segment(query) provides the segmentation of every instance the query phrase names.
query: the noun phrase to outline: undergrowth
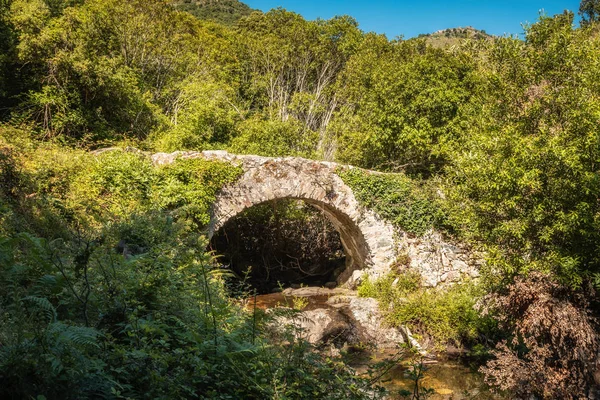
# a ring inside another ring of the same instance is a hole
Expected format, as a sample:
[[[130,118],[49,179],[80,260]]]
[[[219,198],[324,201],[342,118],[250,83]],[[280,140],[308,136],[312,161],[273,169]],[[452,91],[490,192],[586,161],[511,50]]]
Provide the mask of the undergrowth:
[[[360,286],[358,290],[359,295],[363,297],[372,297],[379,300],[381,309],[388,323],[393,326],[400,326],[405,325],[420,334],[430,336],[438,348],[450,344],[459,345],[476,343],[481,335],[485,335],[494,327],[491,319],[482,317],[475,308],[476,302],[483,292],[474,282],[468,282],[448,288],[439,289],[422,287],[419,273],[407,272],[401,274],[393,273],[375,280],[367,277]]]
[[[270,319],[256,310],[252,314],[238,307],[229,297],[223,281],[223,273],[206,249],[207,243],[202,228],[209,220],[209,207],[219,189],[239,176],[240,169],[227,164],[196,160],[182,160],[156,169],[145,156],[116,150],[95,156],[50,143],[39,144],[29,139],[24,131],[0,128],[0,299],[0,398],[90,399],[94,398],[119,399],[149,398],[250,399],[284,398],[369,399],[372,381],[362,378],[345,365],[323,358],[310,344],[291,336],[276,343],[265,331]],[[295,305],[300,309],[303,301],[295,300]]]

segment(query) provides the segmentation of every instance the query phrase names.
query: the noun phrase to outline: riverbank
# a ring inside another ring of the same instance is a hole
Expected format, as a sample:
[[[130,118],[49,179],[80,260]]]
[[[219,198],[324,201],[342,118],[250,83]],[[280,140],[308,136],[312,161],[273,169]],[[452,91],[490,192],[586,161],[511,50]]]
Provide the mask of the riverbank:
[[[411,354],[420,354],[406,350],[412,346],[406,344],[415,341],[408,329],[398,329],[387,326],[380,313],[376,299],[360,298],[355,291],[340,288],[332,289],[313,287],[306,287],[297,289],[289,288],[281,292],[261,295],[246,300],[247,307],[269,311],[278,308],[298,309],[301,316],[292,320],[288,318],[277,318],[277,325],[294,324],[299,335],[310,342],[328,356],[339,359],[352,368],[360,375],[372,374],[378,377],[378,382],[390,392],[390,398],[402,398],[402,393],[412,393],[415,386],[415,376],[411,372],[414,365],[418,364],[422,368],[422,376],[417,384],[422,388],[434,390],[430,399],[442,400],[475,399],[502,399],[503,397],[490,392],[481,374],[469,367],[460,352],[429,352],[419,347],[422,356],[415,359]]]

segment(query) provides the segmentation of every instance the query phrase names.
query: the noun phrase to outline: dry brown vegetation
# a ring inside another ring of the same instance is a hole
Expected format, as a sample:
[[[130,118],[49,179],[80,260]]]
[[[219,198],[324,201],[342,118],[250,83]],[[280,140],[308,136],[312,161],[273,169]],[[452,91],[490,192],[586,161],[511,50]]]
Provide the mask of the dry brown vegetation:
[[[526,277],[519,277],[508,288],[507,293],[490,295],[487,299],[487,304],[498,313],[498,319],[505,329],[513,335],[510,339],[500,342],[493,353],[495,358],[480,370],[486,375],[487,383],[512,392],[517,396],[526,396],[535,395],[550,399],[573,399],[586,398],[593,391],[597,390],[598,383],[595,379],[599,366],[598,353],[600,349],[596,320],[590,314],[588,298],[594,298],[580,290],[576,292],[551,280],[548,276],[540,273],[533,273]]]

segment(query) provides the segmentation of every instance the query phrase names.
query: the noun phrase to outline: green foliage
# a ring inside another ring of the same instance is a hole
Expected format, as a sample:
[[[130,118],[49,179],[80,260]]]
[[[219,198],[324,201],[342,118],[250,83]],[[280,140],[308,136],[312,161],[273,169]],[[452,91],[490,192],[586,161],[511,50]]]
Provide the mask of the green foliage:
[[[241,65],[243,74],[242,87],[242,95],[249,101],[250,107],[265,119],[285,123],[289,122],[300,137],[287,140],[303,143],[311,142],[311,149],[317,149],[326,156],[331,157],[332,150],[326,146],[325,133],[338,104],[335,83],[341,71],[361,39],[361,33],[358,29],[356,21],[349,17],[336,17],[330,20],[305,21],[300,15],[280,9],[274,9],[265,14],[253,13],[239,23]],[[318,134],[318,138],[312,139],[313,132]],[[280,129],[273,127],[266,130]],[[297,130],[296,124],[302,128]]]
[[[16,48],[16,40],[14,28],[10,22],[10,1],[1,1],[0,4],[0,111],[0,118],[2,118],[11,107],[15,105],[14,101],[11,97],[20,92],[22,83],[17,78],[14,63]]]
[[[95,239],[80,238],[74,241],[48,241],[25,234],[0,240],[0,395],[10,398],[26,398],[42,395],[49,399],[112,398],[276,398],[278,393],[285,393],[287,398],[363,399],[373,398],[364,391],[369,383],[344,366],[324,359],[307,344],[290,336],[284,345],[266,345],[261,335],[263,317],[258,316],[259,328],[255,331],[252,317],[236,307],[226,298],[221,281],[209,268],[209,259],[203,250],[205,244],[198,234],[162,214],[149,214],[103,228]]]
[[[154,210],[169,210],[177,218],[189,219],[201,228],[209,222],[209,210],[219,189],[226,184],[238,178],[242,170],[229,164],[195,159],[180,159],[172,164],[159,168],[154,168],[148,158],[139,154],[120,151],[110,151],[91,159],[88,165],[73,179],[68,196],[68,206],[77,213],[81,221],[87,220],[91,223],[101,223],[108,220],[124,220],[134,214]]]
[[[30,130],[3,125],[0,129],[0,147],[3,155],[1,169],[4,182],[0,199],[6,206],[1,218],[1,229],[4,233],[28,231],[44,237],[53,238],[69,235],[67,225],[73,213],[66,205],[71,179],[83,168],[86,158],[81,151],[69,150],[51,143],[32,141]]]
[[[438,346],[442,346],[448,343],[458,344],[475,342],[480,334],[489,334],[493,328],[493,320],[481,316],[475,309],[476,302],[482,293],[481,288],[472,283],[466,283],[445,289],[424,288],[420,284],[420,276],[416,273],[405,272],[400,274],[391,274],[373,281],[368,278],[360,285],[358,292],[360,296],[374,297],[380,301],[380,307],[387,321],[394,326],[406,325],[433,338]]]
[[[400,296],[405,296],[418,290],[421,286],[422,276],[417,272],[412,272],[408,271],[400,274],[390,274],[375,280],[367,278],[362,282],[358,288],[358,295],[361,297],[369,297],[376,298],[385,303],[389,304],[393,302],[395,297]]]
[[[310,157],[315,155],[318,138],[317,133],[310,131],[303,131],[301,124],[298,121],[290,120],[286,122],[270,121],[266,121],[255,119],[245,121],[240,126],[240,135],[234,139],[229,148],[230,152],[245,154],[252,154],[276,157],[289,155]]]
[[[366,168],[427,174],[437,170],[446,163],[447,153],[460,132],[457,125],[460,120],[460,108],[469,101],[472,63],[467,54],[455,54],[427,47],[423,41],[403,41],[390,43],[384,37],[368,35],[356,53],[349,61],[339,81],[342,86],[341,94],[344,104],[330,129],[338,139],[337,157],[342,161]]]
[[[407,324],[428,333],[440,343],[445,343],[452,341],[456,343],[474,341],[479,333],[478,329],[483,327],[478,313],[474,308],[477,296],[477,292],[474,288],[467,285],[457,285],[445,291],[424,290],[411,293],[406,299],[406,303],[395,307],[393,313],[388,316],[388,320],[395,325]]]
[[[453,223],[465,236],[490,245],[494,268],[511,276],[530,269],[541,269],[554,272],[564,281],[576,286],[584,279],[600,272],[598,254],[600,211],[598,200],[600,185],[597,162],[599,155],[597,122],[598,108],[598,55],[600,40],[588,30],[572,28],[572,13],[544,18],[528,29],[525,43],[514,39],[503,39],[493,44],[479,60],[482,79],[472,108],[468,112],[472,117],[464,136],[465,143],[452,154],[452,163],[447,169],[450,215]]]
[[[97,0],[86,2],[82,6],[66,8],[64,12],[53,16],[45,3],[35,4],[28,1],[17,0],[13,2],[11,18],[19,36],[18,55],[20,63],[36,65],[39,83],[31,88],[17,114],[19,118],[36,121],[45,135],[92,140],[112,140],[123,136],[144,139],[153,129],[163,130],[171,124],[170,117],[176,114],[186,93],[180,82],[190,77],[207,79],[219,75],[221,67],[207,69],[215,55],[210,49],[213,45],[225,48],[223,41],[188,14],[178,13],[161,1],[144,1],[126,2]],[[205,51],[197,52],[200,42]],[[217,56],[223,60],[227,57]]]
[[[45,392],[48,399],[64,396],[68,398],[89,398],[90,390],[107,384],[106,377],[96,374],[103,364],[97,357],[99,352],[98,343],[100,332],[90,327],[75,326],[64,320],[68,318],[66,304],[60,302],[71,283],[67,276],[53,270],[51,258],[47,251],[48,241],[25,234],[21,234],[13,238],[1,238],[0,243],[0,280],[2,284],[0,308],[1,316],[0,340],[3,345],[0,349],[0,376],[2,397],[31,397]]]
[[[158,172],[159,183],[154,195],[156,203],[160,208],[175,210],[175,215],[181,215],[191,219],[200,226],[205,226],[209,221],[209,210],[215,199],[217,192],[226,184],[235,181],[243,172],[241,167],[235,167],[227,163],[214,162],[197,159],[179,159],[175,163],[161,168]]]
[[[581,0],[579,8],[579,14],[582,18],[582,25],[588,25],[597,22],[600,16],[600,2],[597,0]]]
[[[172,116],[172,122],[167,130],[154,135],[150,138],[155,149],[159,151],[169,152],[179,150],[201,150],[226,146],[237,131],[237,124],[240,117],[239,112],[230,100],[236,95],[229,86],[223,84],[194,80],[183,82],[178,88],[179,98]]]
[[[433,228],[443,226],[445,221],[445,215],[438,205],[439,201],[428,188],[403,174],[379,174],[357,169],[338,170],[338,174],[346,184],[352,188],[354,194],[362,205],[376,212],[382,217],[407,232],[417,235],[421,235]]]
[[[169,211],[176,219],[188,219],[200,228],[208,223],[209,211],[218,190],[224,185],[235,180],[242,173],[240,169],[229,164],[200,160],[189,160],[181,159],[167,166],[155,169],[147,157],[138,153],[117,150],[107,151],[98,155],[92,155],[58,146],[33,142],[26,132],[10,128],[0,128],[0,175],[4,178],[0,190],[0,203],[5,209],[2,215],[3,233],[29,231],[50,238],[70,236],[69,229],[75,228],[96,229],[110,221],[117,222],[126,220],[137,214],[160,210]]]
[[[487,249],[488,283],[500,289],[516,275],[541,268],[572,287],[600,281],[600,204],[599,153],[600,75],[597,1],[581,1],[582,28],[573,27],[573,13],[546,17],[527,27],[524,40],[509,37],[475,41],[468,40],[450,48],[432,48],[424,38],[404,41],[361,32],[352,17],[310,21],[282,9],[252,14],[240,3],[225,0],[202,2],[203,18],[236,21],[234,28],[196,18],[161,0],[0,0],[0,118],[8,124],[0,125],[0,320],[0,392],[1,397],[92,398],[219,398],[364,398],[364,383],[343,367],[321,359],[301,343],[270,347],[250,329],[248,316],[230,304],[205,252],[197,229],[208,222],[208,209],[220,187],[238,178],[238,168],[189,159],[156,169],[144,155],[116,151],[93,156],[84,151],[122,142],[147,150],[220,149],[271,156],[301,155],[408,174],[379,175],[351,169],[339,171],[361,203],[409,233],[419,235],[436,226]],[[363,284],[360,294],[380,297],[393,324],[407,323],[430,332],[441,341],[470,338],[484,329],[470,307],[478,293],[467,284],[444,292],[418,288],[413,277],[397,276]],[[445,39],[472,34],[468,29],[441,32]],[[180,8],[192,7],[192,2],[177,2]]]
[[[154,178],[154,171],[149,160],[137,154],[118,151],[110,151],[96,157],[90,158],[89,163],[73,180],[69,194],[70,206],[85,219],[86,217],[101,221],[108,218],[127,217],[135,212],[149,210]]]

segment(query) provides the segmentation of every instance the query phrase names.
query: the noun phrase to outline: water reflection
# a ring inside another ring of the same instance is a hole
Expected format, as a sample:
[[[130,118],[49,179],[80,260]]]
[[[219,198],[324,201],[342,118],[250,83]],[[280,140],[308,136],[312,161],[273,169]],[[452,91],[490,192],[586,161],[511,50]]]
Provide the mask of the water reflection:
[[[434,400],[449,399],[457,400],[468,399],[476,400],[491,399],[502,399],[501,396],[495,395],[488,390],[480,374],[472,371],[458,361],[444,361],[434,364],[428,365],[422,381],[422,386],[426,388],[432,388],[436,393],[430,398]],[[413,382],[406,377],[406,366],[400,365],[391,370],[386,378],[390,380],[383,385],[393,393],[398,393],[401,389],[413,391]]]

